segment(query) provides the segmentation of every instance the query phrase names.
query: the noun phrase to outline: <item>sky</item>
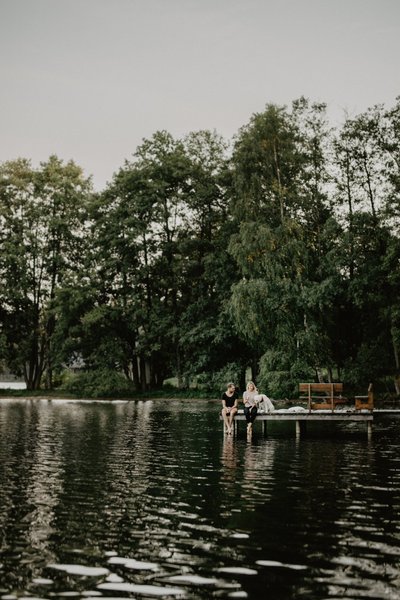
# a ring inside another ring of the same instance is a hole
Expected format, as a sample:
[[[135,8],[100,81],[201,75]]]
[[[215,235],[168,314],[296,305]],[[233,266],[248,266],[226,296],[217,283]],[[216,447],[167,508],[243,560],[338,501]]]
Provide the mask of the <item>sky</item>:
[[[313,102],[327,102],[329,119],[334,126],[343,122],[345,115],[354,116],[379,103],[391,108],[400,94],[400,0],[0,0],[0,163],[20,157],[29,158],[35,168],[54,154],[65,161],[74,160],[92,180],[95,189],[102,190],[126,160],[131,160],[136,148],[158,130],[166,130],[177,138],[202,129],[214,130],[229,141],[254,113],[262,112],[269,102],[290,107],[294,99],[304,96]]]

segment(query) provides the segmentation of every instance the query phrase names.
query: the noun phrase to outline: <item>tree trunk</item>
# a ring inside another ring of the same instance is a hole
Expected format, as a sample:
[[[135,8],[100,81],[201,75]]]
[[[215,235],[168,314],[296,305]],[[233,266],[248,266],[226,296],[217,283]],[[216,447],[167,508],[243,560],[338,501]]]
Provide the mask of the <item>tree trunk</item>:
[[[175,349],[176,363],[176,374],[178,385],[178,389],[183,389],[184,385],[181,366],[181,356],[178,343],[175,345],[176,351]]]
[[[259,369],[258,362],[258,358],[254,356],[253,357],[251,361],[251,365],[252,381],[255,382],[256,382],[258,374]]]
[[[52,338],[55,328],[55,317],[52,315],[48,320],[46,328],[46,334],[44,343],[45,345],[45,354],[46,372],[46,376],[45,383],[46,389],[53,389],[53,368],[52,345]]]
[[[349,214],[349,229],[350,251],[350,263],[349,267],[350,275],[350,279],[353,279],[354,271],[354,251],[353,228],[353,202],[351,186],[350,167],[350,158],[348,150],[346,153],[346,189],[348,206]]]
[[[364,152],[363,157],[363,163],[364,169],[366,176],[368,192],[368,195],[371,207],[371,212],[375,220],[377,219],[376,214],[375,203],[374,194],[372,188],[371,180],[371,176],[369,172],[367,161],[367,156],[366,152]]]
[[[394,379],[394,383],[396,394],[396,395],[400,395],[400,361],[399,350],[397,346],[394,334],[394,329],[393,327],[391,332],[395,362],[396,369]]]
[[[40,389],[41,381],[44,369],[44,358],[45,354],[44,349],[44,340],[39,338],[39,336],[35,333],[32,340],[30,357],[28,362],[23,365],[24,378],[27,390],[35,390]]]
[[[240,390],[245,390],[246,388],[246,369],[242,369],[239,379],[239,386]]]
[[[147,387],[146,374],[146,362],[144,358],[140,357],[139,361],[140,365],[140,387],[142,391],[146,391]]]

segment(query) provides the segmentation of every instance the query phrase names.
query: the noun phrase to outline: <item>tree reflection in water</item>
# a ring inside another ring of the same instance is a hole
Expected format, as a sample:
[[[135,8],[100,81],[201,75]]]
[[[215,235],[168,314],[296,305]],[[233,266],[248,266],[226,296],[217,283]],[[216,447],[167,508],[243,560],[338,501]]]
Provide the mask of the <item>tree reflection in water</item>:
[[[222,437],[215,404],[187,401],[147,401],[110,403],[2,400],[0,407],[0,574],[2,595],[45,597],[73,593],[77,595],[100,594],[168,595],[172,597],[207,598],[215,595],[246,594],[248,598],[272,597],[320,599],[345,594],[396,598],[399,577],[397,531],[400,527],[399,421],[376,423],[372,440],[350,427],[338,427],[328,432],[316,429],[302,439],[295,439],[294,432],[276,424],[265,437],[256,423],[252,436],[248,439],[245,431]]]

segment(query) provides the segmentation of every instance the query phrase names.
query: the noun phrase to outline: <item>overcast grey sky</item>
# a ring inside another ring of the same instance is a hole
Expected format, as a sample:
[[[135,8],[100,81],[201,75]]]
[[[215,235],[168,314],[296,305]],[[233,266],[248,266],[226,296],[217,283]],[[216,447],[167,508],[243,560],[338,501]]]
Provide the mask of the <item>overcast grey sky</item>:
[[[101,189],[143,140],[162,128],[177,137],[202,129],[214,129],[228,140],[269,102],[288,105],[302,94],[313,101],[327,102],[332,125],[341,122],[345,111],[353,116],[378,103],[391,107],[400,93],[400,0],[0,0],[0,162],[22,156],[31,159],[34,167],[54,153],[64,160],[74,159],[93,180],[96,189]]]

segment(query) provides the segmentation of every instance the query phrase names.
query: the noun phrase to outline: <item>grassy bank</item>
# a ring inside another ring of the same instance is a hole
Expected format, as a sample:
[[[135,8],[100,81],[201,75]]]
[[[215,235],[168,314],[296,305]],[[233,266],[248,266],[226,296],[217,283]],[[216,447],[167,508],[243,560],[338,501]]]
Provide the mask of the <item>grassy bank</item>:
[[[117,400],[126,399],[130,400],[152,398],[177,399],[203,399],[207,400],[219,398],[221,393],[215,393],[192,389],[186,390],[173,389],[169,388],[163,389],[151,390],[143,392],[133,392],[121,394],[116,393],[105,396],[85,394],[76,394],[60,389],[47,390],[45,389],[37,390],[15,389],[0,389],[0,399],[5,397],[26,398],[62,398],[79,400],[84,398],[87,399],[98,399]]]

